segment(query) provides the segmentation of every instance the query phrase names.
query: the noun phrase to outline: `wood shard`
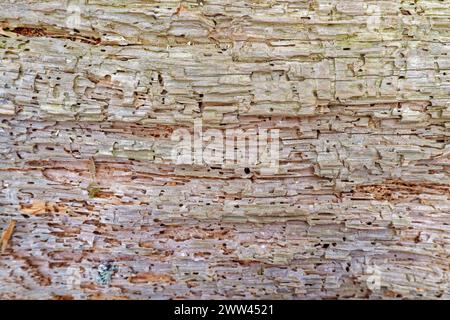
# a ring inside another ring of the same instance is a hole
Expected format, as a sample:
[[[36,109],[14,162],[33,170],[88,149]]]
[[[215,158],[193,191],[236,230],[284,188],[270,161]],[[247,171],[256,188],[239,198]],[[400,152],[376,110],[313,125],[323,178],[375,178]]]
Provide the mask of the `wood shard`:
[[[5,253],[13,233],[16,225],[16,221],[12,220],[11,220],[6,228],[3,232],[1,238],[1,252],[2,254]]]
[[[47,203],[44,201],[34,201],[30,204],[23,204],[21,207],[21,211],[26,214],[38,215],[43,214],[46,212],[47,207]]]

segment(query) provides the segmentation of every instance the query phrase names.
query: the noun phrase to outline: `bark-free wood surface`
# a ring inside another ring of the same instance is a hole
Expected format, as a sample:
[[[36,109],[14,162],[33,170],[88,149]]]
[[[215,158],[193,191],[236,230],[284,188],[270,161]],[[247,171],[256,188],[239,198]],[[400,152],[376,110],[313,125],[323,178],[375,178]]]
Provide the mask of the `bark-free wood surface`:
[[[301,0],[234,1],[214,0],[192,1],[71,1],[0,0],[0,221],[2,253],[0,257],[0,298],[131,298],[136,299],[159,298],[449,298],[450,214],[449,140],[450,96],[450,2],[446,0],[387,1]],[[276,128],[280,130],[280,170],[274,174],[253,166],[247,174],[242,166],[175,165],[171,158],[172,132],[182,127],[191,130],[194,119],[202,118],[204,128]]]

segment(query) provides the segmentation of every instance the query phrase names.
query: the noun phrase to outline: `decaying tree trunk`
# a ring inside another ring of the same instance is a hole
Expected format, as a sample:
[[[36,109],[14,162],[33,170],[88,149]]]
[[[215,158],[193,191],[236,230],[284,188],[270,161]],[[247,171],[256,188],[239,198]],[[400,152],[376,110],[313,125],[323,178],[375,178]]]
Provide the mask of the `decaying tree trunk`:
[[[450,1],[433,0],[401,1],[290,0],[116,1],[0,0],[0,227],[1,231],[0,298],[185,298],[449,298],[450,214],[449,136],[450,100]],[[203,129],[258,128],[279,129],[279,170],[267,171],[260,164],[248,168],[238,164],[207,165],[203,163],[176,164],[170,153],[176,143],[171,134],[180,127],[192,132],[194,119],[202,119]]]

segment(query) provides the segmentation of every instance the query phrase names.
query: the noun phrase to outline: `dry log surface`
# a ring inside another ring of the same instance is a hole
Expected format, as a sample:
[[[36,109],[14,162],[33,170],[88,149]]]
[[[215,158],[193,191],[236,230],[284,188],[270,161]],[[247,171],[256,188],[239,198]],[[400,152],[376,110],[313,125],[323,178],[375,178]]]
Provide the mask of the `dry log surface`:
[[[450,97],[450,0],[349,1],[339,0],[202,0],[196,1],[100,0],[74,1],[0,0],[0,229],[2,233],[0,263],[0,299],[78,299],[313,298],[450,298],[450,159],[449,155]],[[192,131],[195,119],[202,119],[204,129],[259,128],[280,130],[279,171],[273,172],[257,165],[248,168],[238,164],[175,164],[170,154],[176,143],[171,136],[180,127]]]

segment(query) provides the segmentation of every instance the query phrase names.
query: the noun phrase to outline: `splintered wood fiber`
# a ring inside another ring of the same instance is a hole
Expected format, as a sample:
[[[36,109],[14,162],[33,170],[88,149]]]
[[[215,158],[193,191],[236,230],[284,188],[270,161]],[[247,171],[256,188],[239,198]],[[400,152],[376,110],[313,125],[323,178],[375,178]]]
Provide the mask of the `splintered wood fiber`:
[[[450,298],[450,174],[449,170],[450,82],[450,0],[351,0],[204,0],[200,1],[96,0],[0,0],[0,298],[7,299],[349,299],[441,299]],[[202,120],[203,131],[260,128],[279,130],[278,169],[270,170],[262,163],[247,167],[239,163],[207,164],[203,162],[179,163],[171,156],[178,128],[192,134],[196,120]]]

